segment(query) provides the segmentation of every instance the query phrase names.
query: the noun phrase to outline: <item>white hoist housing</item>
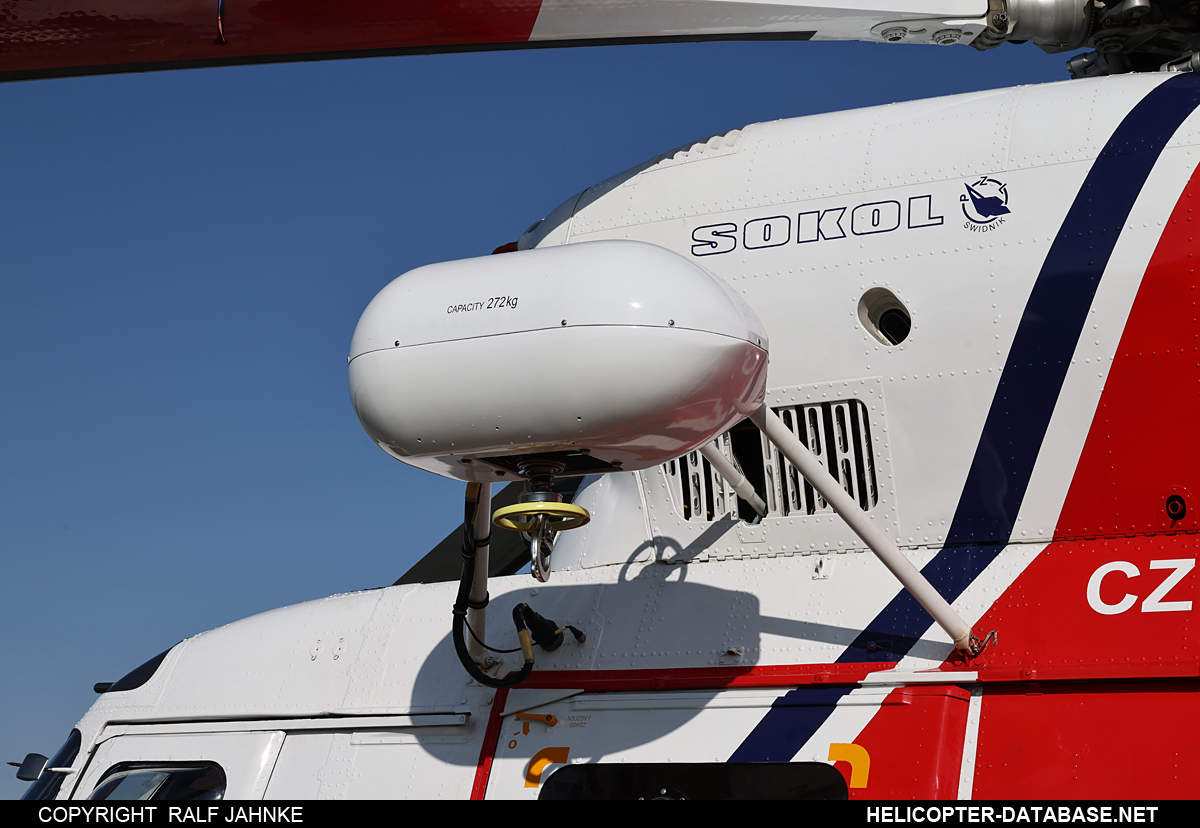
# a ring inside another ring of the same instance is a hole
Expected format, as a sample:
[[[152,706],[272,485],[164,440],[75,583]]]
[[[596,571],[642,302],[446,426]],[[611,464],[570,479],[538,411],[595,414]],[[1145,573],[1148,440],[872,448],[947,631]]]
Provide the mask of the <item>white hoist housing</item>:
[[[562,476],[647,468],[696,449],[756,410],[764,398],[768,341],[759,318],[725,283],[697,264],[656,245],[630,241],[599,241],[429,265],[406,273],[387,285],[366,308],[353,335],[349,367],[351,397],[363,427],[380,447],[403,462],[456,479],[482,482],[515,479],[531,457],[562,463]]]

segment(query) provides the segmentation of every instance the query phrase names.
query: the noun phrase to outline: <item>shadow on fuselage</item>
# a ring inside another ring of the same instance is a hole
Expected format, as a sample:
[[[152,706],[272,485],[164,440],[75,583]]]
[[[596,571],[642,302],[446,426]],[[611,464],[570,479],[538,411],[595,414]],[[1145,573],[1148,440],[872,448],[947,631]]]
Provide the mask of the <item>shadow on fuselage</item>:
[[[672,538],[659,537],[636,548],[619,567],[614,581],[572,584],[536,583],[523,574],[490,581],[491,598],[488,608],[488,645],[498,649],[515,649],[518,640],[510,618],[513,606],[524,601],[558,624],[571,624],[587,631],[588,641],[580,646],[568,635],[559,650],[548,654],[537,648],[535,673],[556,670],[588,670],[609,679],[618,671],[666,671],[692,668],[718,672],[706,690],[649,690],[644,683],[630,692],[716,694],[765,660],[773,664],[832,663],[862,632],[852,628],[761,614],[760,599],[753,591],[723,588],[689,579],[694,567],[709,566],[691,562],[692,553]],[[458,662],[449,631],[430,652],[415,680],[413,702],[431,704],[447,697],[448,680],[456,690],[467,683],[466,673]],[[662,717],[662,727],[644,725],[604,736],[610,750],[622,750],[653,742],[701,712],[702,704],[690,702],[685,716]],[[729,528],[727,520],[695,540],[691,549],[702,548]],[[948,645],[920,639],[912,652],[945,653]],[[885,651],[878,652],[879,668],[885,669],[898,658]],[[761,644],[765,635],[773,636],[771,658],[765,658]],[[508,670],[520,665],[519,654],[508,655]],[[794,640],[798,653],[788,657],[789,644],[778,639]],[[425,749],[444,758],[436,745],[424,745]],[[653,552],[653,560],[638,562],[647,551]],[[791,688],[780,687],[779,697]]]

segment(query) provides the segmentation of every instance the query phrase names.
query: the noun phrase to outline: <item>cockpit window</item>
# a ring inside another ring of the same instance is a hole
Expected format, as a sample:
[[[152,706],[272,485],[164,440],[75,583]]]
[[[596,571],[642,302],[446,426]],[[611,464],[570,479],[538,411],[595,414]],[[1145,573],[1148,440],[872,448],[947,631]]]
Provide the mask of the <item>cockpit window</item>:
[[[63,768],[70,767],[77,757],[81,747],[81,733],[77,730],[73,730],[62,747],[49,761],[38,779],[32,783],[23,796],[22,800],[51,800],[56,797],[67,774],[51,772],[49,768]]]
[[[226,787],[226,777],[222,768],[214,762],[196,763],[121,763],[108,770],[89,799],[94,800],[162,800],[172,801],[195,800],[222,800]]]

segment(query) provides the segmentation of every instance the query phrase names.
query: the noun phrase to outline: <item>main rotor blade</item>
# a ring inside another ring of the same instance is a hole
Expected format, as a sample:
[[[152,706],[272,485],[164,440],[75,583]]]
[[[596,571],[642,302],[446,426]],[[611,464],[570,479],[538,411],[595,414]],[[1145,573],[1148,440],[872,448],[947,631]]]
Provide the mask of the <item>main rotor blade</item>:
[[[0,18],[0,81],[196,67],[407,54],[636,42],[773,39],[887,40],[880,25],[891,22],[940,20],[961,23],[981,22],[988,11],[988,0],[916,0],[888,9],[887,0],[834,0],[828,3],[782,0],[474,0],[198,0],[116,0],[97,6],[62,0],[29,0],[11,4]],[[958,28],[964,43],[984,28],[981,24]]]

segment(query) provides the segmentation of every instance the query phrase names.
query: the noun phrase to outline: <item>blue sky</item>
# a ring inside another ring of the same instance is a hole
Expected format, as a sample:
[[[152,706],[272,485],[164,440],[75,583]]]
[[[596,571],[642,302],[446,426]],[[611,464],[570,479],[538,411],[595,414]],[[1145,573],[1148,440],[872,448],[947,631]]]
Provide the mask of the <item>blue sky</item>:
[[[1002,86],[1065,79],[1064,56],[1047,56],[1030,44],[980,53],[968,48],[810,43],[718,44],[620,47],[378,59],[0,84],[0,601],[5,621],[0,678],[0,761],[19,761],[30,750],[51,755],[94,699],[92,684],[112,680],[185,637],[266,609],[393,582],[461,517],[461,485],[403,466],[376,449],[358,425],[346,391],[346,355],[357,316],[383,284],[417,265],[484,254],[512,239],[569,195],[679,144],[753,122]],[[0,797],[17,797],[26,784],[0,773]]]

